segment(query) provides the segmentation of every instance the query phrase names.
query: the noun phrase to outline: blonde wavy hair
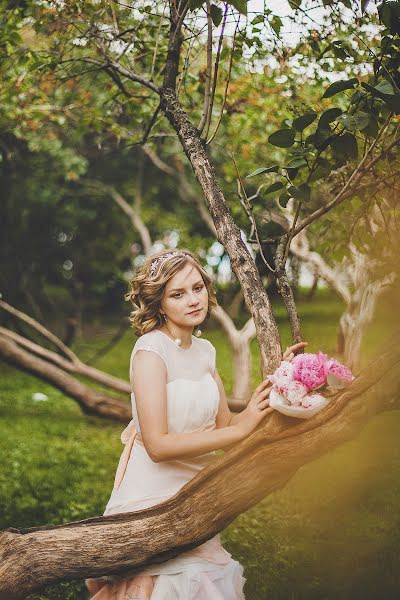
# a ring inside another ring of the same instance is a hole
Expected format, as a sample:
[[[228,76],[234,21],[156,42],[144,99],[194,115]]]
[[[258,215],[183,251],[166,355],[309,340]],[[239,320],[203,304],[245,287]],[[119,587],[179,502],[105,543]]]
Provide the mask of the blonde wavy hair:
[[[202,265],[199,258],[192,252],[186,249],[175,249],[169,250],[163,250],[147,258],[143,265],[139,266],[129,283],[129,290],[125,295],[125,300],[132,302],[133,308],[130,314],[131,326],[137,331],[138,335],[142,335],[160,327],[164,323],[164,319],[160,312],[161,301],[168,281],[187,264],[192,264],[200,273],[208,292],[208,310],[205,319],[209,318],[211,311],[218,305],[212,279]],[[172,256],[156,265],[154,272],[150,273],[151,264],[158,258],[172,252],[180,252],[181,254]]]

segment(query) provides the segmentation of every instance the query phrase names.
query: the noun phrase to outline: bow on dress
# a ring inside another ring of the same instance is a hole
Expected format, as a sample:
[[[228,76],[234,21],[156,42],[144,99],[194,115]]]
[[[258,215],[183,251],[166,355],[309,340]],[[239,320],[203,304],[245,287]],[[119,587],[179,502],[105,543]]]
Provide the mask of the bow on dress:
[[[124,476],[130,456],[135,439],[138,433],[135,428],[133,418],[127,426],[121,433],[121,441],[125,446],[125,447],[120,457],[115,476],[114,485],[113,491],[119,488]]]

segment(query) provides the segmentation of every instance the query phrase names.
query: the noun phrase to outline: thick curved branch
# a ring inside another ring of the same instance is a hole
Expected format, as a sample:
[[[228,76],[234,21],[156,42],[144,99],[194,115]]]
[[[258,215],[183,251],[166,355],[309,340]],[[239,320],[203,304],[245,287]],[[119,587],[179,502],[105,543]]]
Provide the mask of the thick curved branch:
[[[77,401],[84,412],[88,414],[94,414],[116,420],[122,422],[129,422],[131,415],[131,408],[129,403],[122,400],[97,391],[89,387],[76,379],[58,367],[38,357],[33,355],[20,347],[8,336],[0,335],[0,358],[9,364],[23,370],[48,382],[52,385]]]
[[[239,514],[250,508],[268,494],[282,487],[302,465],[352,438],[372,415],[382,411],[400,408],[400,347],[397,337],[387,344],[388,350],[374,360],[344,393],[333,399],[328,407],[311,420],[298,424],[275,413],[249,437],[215,461],[181,489],[174,497],[155,507],[133,513],[124,513],[57,526],[48,526],[24,530],[10,529],[0,534],[0,600],[16,600],[46,585],[67,579],[133,573],[148,563],[160,562],[202,543],[223,529]],[[106,545],[110,550],[103,552]]]

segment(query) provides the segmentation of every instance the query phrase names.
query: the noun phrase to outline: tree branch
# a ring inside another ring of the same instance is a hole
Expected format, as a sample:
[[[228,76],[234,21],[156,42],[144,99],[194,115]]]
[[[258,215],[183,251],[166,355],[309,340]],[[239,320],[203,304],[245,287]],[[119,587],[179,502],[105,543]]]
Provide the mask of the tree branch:
[[[226,527],[235,517],[284,485],[301,466],[353,437],[374,413],[400,408],[400,348],[397,335],[384,346],[388,349],[375,358],[349,388],[331,400],[328,406],[311,420],[300,423],[274,413],[254,432],[246,439],[215,460],[182,488],[175,496],[149,509],[89,519],[64,525],[39,527],[22,530],[10,529],[0,534],[0,600],[17,600],[42,587],[66,579],[134,574],[147,564],[164,561],[204,542]],[[104,553],[104,547],[111,540],[117,540]]]
[[[77,400],[83,411],[88,414],[93,414],[116,420],[122,422],[129,422],[131,415],[131,408],[129,403],[122,400],[105,394],[92,389],[68,374],[58,367],[44,360],[35,356],[19,347],[9,336],[0,335],[0,357],[9,364],[15,367],[31,374],[49,383],[69,396]]]

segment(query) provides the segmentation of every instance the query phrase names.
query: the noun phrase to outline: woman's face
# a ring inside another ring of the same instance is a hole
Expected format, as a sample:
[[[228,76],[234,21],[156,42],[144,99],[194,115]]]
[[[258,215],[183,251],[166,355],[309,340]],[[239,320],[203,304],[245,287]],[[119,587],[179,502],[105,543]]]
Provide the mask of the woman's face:
[[[206,316],[208,308],[208,293],[207,288],[200,273],[195,266],[189,263],[187,264],[170,279],[166,285],[161,302],[161,309],[166,315],[168,320],[181,326],[194,327],[203,322]]]

